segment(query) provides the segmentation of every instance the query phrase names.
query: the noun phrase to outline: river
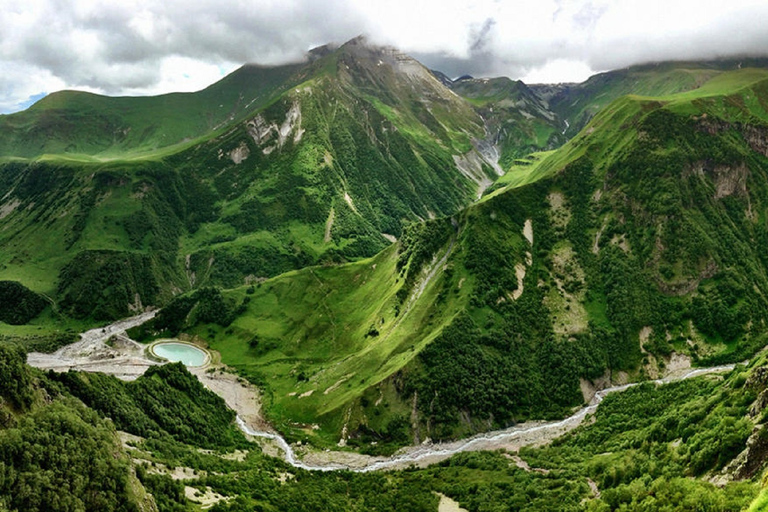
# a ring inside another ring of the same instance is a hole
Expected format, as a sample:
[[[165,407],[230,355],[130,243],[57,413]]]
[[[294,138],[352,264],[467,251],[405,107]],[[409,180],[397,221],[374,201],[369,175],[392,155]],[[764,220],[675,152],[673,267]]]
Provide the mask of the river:
[[[524,446],[534,446],[548,443],[579,426],[587,416],[593,413],[607,394],[623,391],[640,383],[634,383],[606,388],[596,393],[590,403],[565,419],[547,422],[527,422],[502,430],[492,431],[457,441],[441,443],[430,443],[405,447],[390,457],[374,457],[347,451],[327,451],[303,450],[301,459],[293,447],[278,433],[257,428],[257,424],[265,425],[258,412],[258,400],[248,395],[248,391],[235,376],[229,380],[193,367],[193,372],[204,385],[224,398],[237,414],[236,421],[239,428],[247,435],[270,440],[276,444],[286,462],[297,468],[319,471],[345,470],[364,472],[404,468],[413,465],[423,466],[441,461],[461,452],[470,451],[505,449],[514,451]],[[52,354],[28,353],[28,363],[39,368],[61,371],[72,369],[110,373],[126,380],[134,379],[156,362],[146,359],[143,346],[125,337],[125,329],[140,325],[154,317],[156,312],[152,311],[116,322],[108,326],[83,333],[80,341],[62,348]],[[663,384],[707,374],[729,372],[736,366],[731,364],[707,368],[690,369],[685,373],[652,381],[656,384]],[[114,335],[122,336],[126,342],[120,347],[108,347],[104,342]],[[442,265],[442,259],[436,266]]]
[[[530,422],[514,426],[507,429],[489,432],[458,441],[406,447],[390,457],[369,457],[361,465],[353,466],[333,462],[313,464],[299,460],[292,446],[279,434],[252,429],[237,415],[237,424],[243,432],[251,436],[270,439],[274,441],[283,452],[285,461],[296,468],[319,471],[346,470],[361,472],[404,468],[413,464],[420,465],[439,462],[461,452],[470,451],[491,450],[512,446],[516,449],[524,446],[545,444],[579,426],[587,416],[595,412],[602,400],[609,394],[626,390],[642,383],[631,383],[601,390],[596,393],[590,404],[580,409],[572,415],[561,420],[548,422]],[[734,363],[715,367],[692,369],[682,375],[649,381],[658,385],[708,374],[728,372],[734,369]],[[325,452],[331,456],[333,452]]]

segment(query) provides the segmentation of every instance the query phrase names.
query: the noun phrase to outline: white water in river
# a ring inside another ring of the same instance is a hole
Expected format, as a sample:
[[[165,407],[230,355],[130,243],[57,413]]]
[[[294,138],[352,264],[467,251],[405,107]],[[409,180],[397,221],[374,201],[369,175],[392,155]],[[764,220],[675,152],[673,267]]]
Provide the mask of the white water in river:
[[[597,392],[590,404],[563,420],[515,426],[504,430],[490,432],[459,441],[407,448],[405,453],[396,454],[388,458],[375,459],[363,466],[354,468],[340,464],[311,465],[298,460],[292,447],[278,434],[254,430],[250,427],[238,416],[237,423],[241,430],[248,435],[274,440],[284,453],[284,460],[294,467],[309,470],[324,471],[341,470],[345,469],[357,472],[366,472],[389,469],[417,463],[426,459],[444,459],[461,452],[485,449],[493,449],[494,444],[537,433],[561,433],[576,428],[587,416],[595,411],[605,396],[611,393],[623,391],[642,383],[632,383],[624,385],[611,387]],[[693,369],[682,375],[650,381],[655,384],[663,384],[707,374],[731,371],[736,365],[731,364],[707,368]]]

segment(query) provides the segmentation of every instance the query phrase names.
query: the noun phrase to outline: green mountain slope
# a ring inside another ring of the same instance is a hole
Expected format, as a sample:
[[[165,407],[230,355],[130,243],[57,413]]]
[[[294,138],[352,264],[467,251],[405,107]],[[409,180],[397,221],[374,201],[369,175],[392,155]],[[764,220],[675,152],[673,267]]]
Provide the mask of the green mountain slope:
[[[506,172],[513,165],[524,164],[524,157],[533,152],[555,149],[574,136],[598,113],[615,100],[626,95],[662,96],[696,90],[726,71],[750,67],[765,68],[768,63],[763,59],[743,59],[706,62],[673,62],[634,66],[595,75],[580,84],[526,84],[506,78],[474,78],[466,76],[453,81],[439,72],[434,72],[437,77],[455,92],[470,102],[486,121],[489,137],[496,144],[501,166]]]
[[[751,67],[764,69],[768,63],[765,59],[741,59],[704,62],[669,62],[657,64],[640,65],[595,75],[581,84],[543,85],[532,85],[531,88],[562,121],[569,121],[569,126],[565,133],[568,137],[575,135],[588,123],[590,119],[616,99],[629,94],[649,96],[662,96],[696,90],[713,78],[725,72]]]
[[[0,481],[0,507],[6,510],[44,511],[49,510],[128,511],[145,511],[157,510],[133,472],[129,457],[122,449],[113,425],[100,417],[77,400],[64,393],[42,375],[26,366],[24,353],[2,343],[0,350],[0,460],[3,477]]]
[[[253,82],[250,91],[264,91],[263,99],[284,90],[265,107],[247,114],[184,149],[103,162],[77,160],[66,152],[31,161],[8,161],[0,168],[0,188],[3,199],[0,274],[55,298],[64,313],[74,317],[115,318],[147,305],[165,303],[174,293],[206,284],[234,286],[319,262],[337,262],[373,255],[401,233],[403,221],[448,215],[472,201],[497,175],[482,150],[483,121],[468,105],[438,82],[421,64],[392,49],[372,47],[359,38],[314,59],[276,87],[274,74],[287,72],[244,69],[209,89],[240,98],[240,86]]]
[[[139,154],[152,152],[205,136],[234,120],[239,119],[247,112],[263,106],[290,87],[297,78],[293,78],[303,66],[298,64],[271,68],[249,65],[243,67],[207,88],[196,93],[175,93],[152,97],[108,97],[79,91],[60,91],[47,96],[23,112],[0,116],[0,157],[17,157],[32,158],[47,154],[71,154],[74,158],[99,160],[123,157],[127,154]]]
[[[764,248],[768,231],[764,214],[768,202],[767,71],[747,69],[724,74],[697,91],[659,98],[625,97],[613,103],[562,149],[542,158],[526,186],[508,187],[453,217],[409,228],[398,245],[369,260],[338,267],[308,269],[278,277],[250,290],[242,288],[224,294],[239,312],[228,327],[209,325],[187,327],[221,350],[224,360],[270,390],[269,415],[286,431],[319,422],[325,442],[339,439],[367,446],[464,435],[534,417],[558,416],[581,402],[580,380],[641,378],[660,374],[675,355],[706,363],[741,360],[765,344],[768,285]]]
[[[449,84],[452,90],[469,101],[486,120],[489,132],[494,135],[494,141],[499,149],[499,163],[504,170],[508,170],[515,160],[535,151],[558,148],[566,140],[564,120],[558,115],[550,110],[548,104],[533,90],[520,81],[513,81],[507,78],[480,79],[468,78],[461,78]]]

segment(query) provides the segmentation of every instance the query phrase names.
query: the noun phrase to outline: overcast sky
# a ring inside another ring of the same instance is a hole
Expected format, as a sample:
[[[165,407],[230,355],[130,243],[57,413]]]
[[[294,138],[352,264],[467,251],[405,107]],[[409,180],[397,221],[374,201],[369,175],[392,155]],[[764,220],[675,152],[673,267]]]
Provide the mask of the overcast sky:
[[[80,89],[112,95],[140,95],[201,89],[247,62],[274,64],[299,61],[309,48],[330,42],[341,43],[363,33],[376,43],[393,45],[449,75],[505,76],[530,82],[582,81],[595,72],[649,61],[711,58],[744,55],[768,55],[768,0],[277,0],[0,0],[0,114],[21,110],[47,93],[63,89]]]

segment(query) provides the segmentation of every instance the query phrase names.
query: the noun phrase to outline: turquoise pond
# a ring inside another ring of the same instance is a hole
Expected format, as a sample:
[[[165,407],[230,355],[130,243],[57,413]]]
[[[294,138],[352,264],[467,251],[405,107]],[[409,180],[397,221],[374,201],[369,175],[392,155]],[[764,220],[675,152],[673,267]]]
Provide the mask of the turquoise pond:
[[[206,361],[208,356],[203,350],[188,344],[168,342],[155,344],[152,348],[152,352],[156,355],[172,362],[181,362],[187,366],[195,367],[196,366],[202,366]]]

